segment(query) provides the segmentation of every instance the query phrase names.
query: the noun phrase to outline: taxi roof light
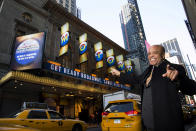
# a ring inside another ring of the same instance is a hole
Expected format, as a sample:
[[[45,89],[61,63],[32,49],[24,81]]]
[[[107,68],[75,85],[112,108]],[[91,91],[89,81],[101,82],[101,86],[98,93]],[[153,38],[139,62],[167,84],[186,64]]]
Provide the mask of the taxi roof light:
[[[24,102],[22,106],[22,109],[48,109],[48,105],[45,103],[31,102]]]

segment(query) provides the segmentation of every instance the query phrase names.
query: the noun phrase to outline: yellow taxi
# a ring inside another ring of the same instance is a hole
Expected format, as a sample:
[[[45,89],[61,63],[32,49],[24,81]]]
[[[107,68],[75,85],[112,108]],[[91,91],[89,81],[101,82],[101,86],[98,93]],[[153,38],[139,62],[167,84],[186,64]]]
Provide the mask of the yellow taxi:
[[[142,130],[141,119],[141,114],[140,105],[141,105],[139,101],[131,99],[125,99],[127,100],[122,100],[110,101],[109,103],[104,110],[104,111],[102,114],[102,121],[101,125],[102,131],[140,131]]]
[[[25,127],[20,125],[6,124],[0,124],[0,131],[41,131],[36,129]]]
[[[41,130],[42,131],[82,131],[86,131],[87,125],[85,122],[78,120],[71,119],[67,119],[59,113],[55,111],[46,109],[40,109],[40,106],[37,106],[37,104],[33,103],[30,104],[30,109],[29,107],[25,108],[11,116],[11,118],[0,118],[0,124],[4,123],[5,124],[12,124],[24,126],[24,127],[28,127]],[[33,106],[31,105],[35,105],[38,107]],[[42,104],[41,106],[43,107]]]

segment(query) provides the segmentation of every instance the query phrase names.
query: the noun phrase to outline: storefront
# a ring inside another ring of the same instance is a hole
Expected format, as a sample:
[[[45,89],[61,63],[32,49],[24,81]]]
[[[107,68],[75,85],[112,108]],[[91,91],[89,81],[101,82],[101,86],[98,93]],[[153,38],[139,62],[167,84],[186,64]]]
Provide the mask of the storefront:
[[[41,70],[35,71],[36,75],[28,72],[18,71],[12,71],[5,75],[0,81],[1,88],[0,89],[1,98],[0,99],[0,116],[3,117],[7,116],[12,113],[20,109],[23,102],[27,101],[36,102],[42,102],[47,103],[50,109],[56,110],[63,114],[68,118],[83,119],[81,114],[85,113],[89,116],[87,121],[91,120],[91,116],[97,111],[102,110],[102,94],[109,93],[117,91],[124,89],[130,89],[123,85],[99,78],[87,75],[87,74],[75,71],[58,66],[50,63],[46,63],[46,66]],[[63,69],[64,73],[61,72]]]

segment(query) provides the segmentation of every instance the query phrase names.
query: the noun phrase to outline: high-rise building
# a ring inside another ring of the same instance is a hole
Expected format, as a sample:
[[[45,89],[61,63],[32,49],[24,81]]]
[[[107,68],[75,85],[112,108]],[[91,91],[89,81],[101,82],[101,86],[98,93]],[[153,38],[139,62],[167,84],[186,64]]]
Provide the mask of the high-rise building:
[[[57,2],[58,3],[62,5],[66,10],[67,8],[67,11],[76,16],[77,16],[77,9],[76,4],[76,0],[56,0]]]
[[[185,22],[191,37],[195,48],[196,50],[196,21],[195,23],[196,19],[196,0],[181,0],[186,14],[188,20],[185,20]]]
[[[182,54],[180,49],[179,46],[178,42],[176,38],[173,39],[169,40],[162,43],[161,44],[165,49],[166,54],[169,53],[170,57],[174,57],[173,56],[177,57],[177,58],[179,62],[179,63],[176,64],[182,64],[183,63],[184,65],[184,62]]]
[[[76,17],[80,19],[81,19],[81,12],[80,8],[77,8]]]
[[[184,62],[183,57],[180,49],[179,46],[178,42],[176,38],[169,40],[162,43],[161,44],[165,49],[165,55],[166,53],[165,58],[172,63],[179,64],[183,65],[186,69],[187,75],[188,73],[189,78],[193,79],[193,78],[190,68],[191,64],[190,66],[185,60]]]
[[[145,41],[146,39],[144,31],[140,14],[137,2],[136,0],[128,0],[128,3],[124,5],[123,6],[120,15],[120,19],[122,31],[124,41],[125,49],[129,51],[129,55],[126,57],[129,57],[133,59],[136,58],[138,58],[140,62],[141,71],[145,71],[144,70],[148,64],[147,55],[147,51],[145,45]]]

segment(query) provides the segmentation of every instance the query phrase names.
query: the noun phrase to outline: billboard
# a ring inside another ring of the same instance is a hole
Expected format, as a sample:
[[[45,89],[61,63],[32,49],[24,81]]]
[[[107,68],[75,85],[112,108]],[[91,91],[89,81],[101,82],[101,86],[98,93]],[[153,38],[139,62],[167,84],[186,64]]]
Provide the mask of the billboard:
[[[120,55],[116,56],[116,58],[118,69],[119,70],[121,71],[125,69],[125,65],[123,59],[123,55]]]
[[[70,37],[69,39],[70,36],[69,31],[69,23],[68,22],[64,24],[61,28],[61,38],[60,47],[59,56],[61,56],[66,53],[68,52],[68,45]]]
[[[96,62],[96,69],[103,67],[103,55],[102,44],[103,43],[99,42],[95,44],[94,45],[95,56]]]
[[[132,60],[128,59],[123,63],[125,63],[126,71],[128,74],[132,73],[133,72],[132,63],[131,65],[131,61]]]
[[[79,44],[81,45],[79,45],[80,59],[80,63],[86,62],[88,60],[87,55],[87,33],[85,33],[80,36],[79,37]]]
[[[41,68],[42,64],[43,48],[44,48],[45,38],[45,33],[43,32],[39,32],[41,33],[37,33],[23,36],[16,37],[16,39],[14,45],[14,51],[11,62],[11,69],[15,70],[19,70],[34,69]]]

